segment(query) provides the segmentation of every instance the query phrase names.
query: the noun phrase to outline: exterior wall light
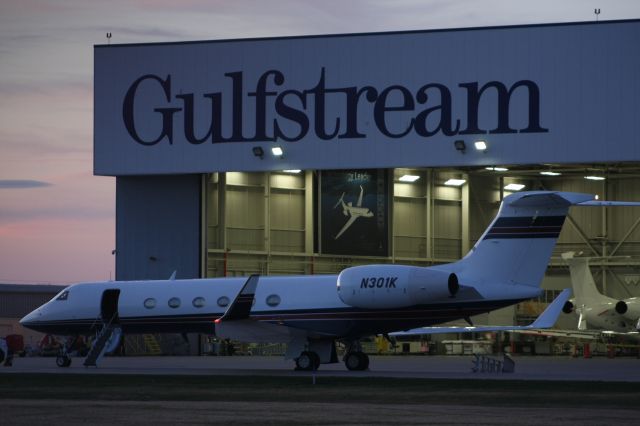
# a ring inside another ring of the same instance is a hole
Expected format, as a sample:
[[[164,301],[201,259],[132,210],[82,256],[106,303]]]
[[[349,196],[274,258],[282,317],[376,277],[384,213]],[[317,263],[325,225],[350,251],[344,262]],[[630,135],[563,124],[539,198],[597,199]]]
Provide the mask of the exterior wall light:
[[[454,141],[454,148],[462,153],[464,153],[466,149],[466,145],[464,141],[465,140],[458,140]]]
[[[261,159],[262,159],[264,155],[264,151],[262,147],[258,146],[254,146],[252,149],[254,156],[258,157]]]
[[[271,148],[271,151],[274,156],[282,158],[284,153],[283,149],[281,147],[277,146]]]
[[[476,150],[481,151],[486,151],[488,147],[485,141],[476,141],[474,144]]]

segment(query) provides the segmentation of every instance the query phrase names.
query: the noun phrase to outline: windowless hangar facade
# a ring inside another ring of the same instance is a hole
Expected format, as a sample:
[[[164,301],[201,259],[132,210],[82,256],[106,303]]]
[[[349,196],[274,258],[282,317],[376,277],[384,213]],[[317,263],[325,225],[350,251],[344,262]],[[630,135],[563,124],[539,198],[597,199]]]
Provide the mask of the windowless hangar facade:
[[[542,188],[595,193],[606,199],[640,200],[640,57],[637,53],[640,20],[383,33],[125,45],[95,46],[94,174],[116,176],[116,279],[167,279],[175,269],[179,278],[231,275],[335,273],[347,266],[363,263],[433,264],[459,259],[482,233],[494,215],[508,183],[519,183],[529,190]],[[573,249],[598,258],[599,282],[612,297],[635,296],[640,275],[637,259],[616,256],[640,254],[639,210],[633,209],[597,209],[573,210],[563,230],[556,253]],[[544,287],[554,290],[568,286],[568,271],[554,257]],[[342,231],[347,220],[340,202],[366,208],[370,213]],[[444,185],[449,178],[466,180],[461,186]],[[399,181],[404,174],[420,177],[414,182]],[[484,152],[473,148],[478,140],[489,146]],[[272,155],[272,147],[281,147],[283,155]],[[605,180],[586,180],[584,176],[598,176]],[[540,175],[549,170],[561,175]]]

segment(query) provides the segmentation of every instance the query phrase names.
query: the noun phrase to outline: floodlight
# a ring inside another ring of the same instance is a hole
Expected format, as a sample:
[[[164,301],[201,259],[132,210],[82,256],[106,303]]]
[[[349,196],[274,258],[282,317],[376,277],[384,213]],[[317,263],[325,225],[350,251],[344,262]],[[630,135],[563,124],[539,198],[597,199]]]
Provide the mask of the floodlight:
[[[258,146],[254,146],[252,149],[253,155],[262,159],[264,155],[264,151],[262,147]]]
[[[476,150],[481,151],[486,151],[488,147],[485,141],[476,141],[474,144]]]

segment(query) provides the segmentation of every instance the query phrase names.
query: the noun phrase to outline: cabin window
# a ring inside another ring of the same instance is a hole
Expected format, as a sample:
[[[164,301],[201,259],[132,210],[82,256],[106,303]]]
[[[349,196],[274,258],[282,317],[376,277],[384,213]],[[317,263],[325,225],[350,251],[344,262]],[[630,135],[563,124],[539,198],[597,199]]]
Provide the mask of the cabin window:
[[[64,290],[59,296],[57,296],[56,300],[65,301],[68,299],[69,292],[68,290]]]
[[[275,294],[271,294],[273,295],[269,295],[266,299],[266,304],[271,307],[274,307],[279,305],[281,301],[280,296],[279,296]]]
[[[230,302],[229,298],[225,296],[221,296],[217,301],[218,306],[223,307],[224,307],[228,306]]]
[[[168,302],[168,306],[172,308],[177,308],[179,307],[181,303],[180,299],[176,297],[172,297]]]
[[[204,307],[205,303],[205,299],[202,297],[195,297],[192,302],[193,306],[197,308],[201,308]]]
[[[144,302],[144,304],[145,308],[150,309],[154,308],[156,305],[156,300],[153,298],[147,298]]]

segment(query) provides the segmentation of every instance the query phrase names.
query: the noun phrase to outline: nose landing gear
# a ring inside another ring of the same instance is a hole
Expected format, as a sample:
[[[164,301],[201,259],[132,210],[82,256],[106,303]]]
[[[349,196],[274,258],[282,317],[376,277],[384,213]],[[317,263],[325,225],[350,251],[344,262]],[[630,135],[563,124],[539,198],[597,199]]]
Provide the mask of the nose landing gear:
[[[79,336],[73,336],[68,338],[65,342],[60,348],[57,355],[56,360],[56,366],[64,368],[70,366],[72,361],[71,352],[75,350],[76,346]]]

